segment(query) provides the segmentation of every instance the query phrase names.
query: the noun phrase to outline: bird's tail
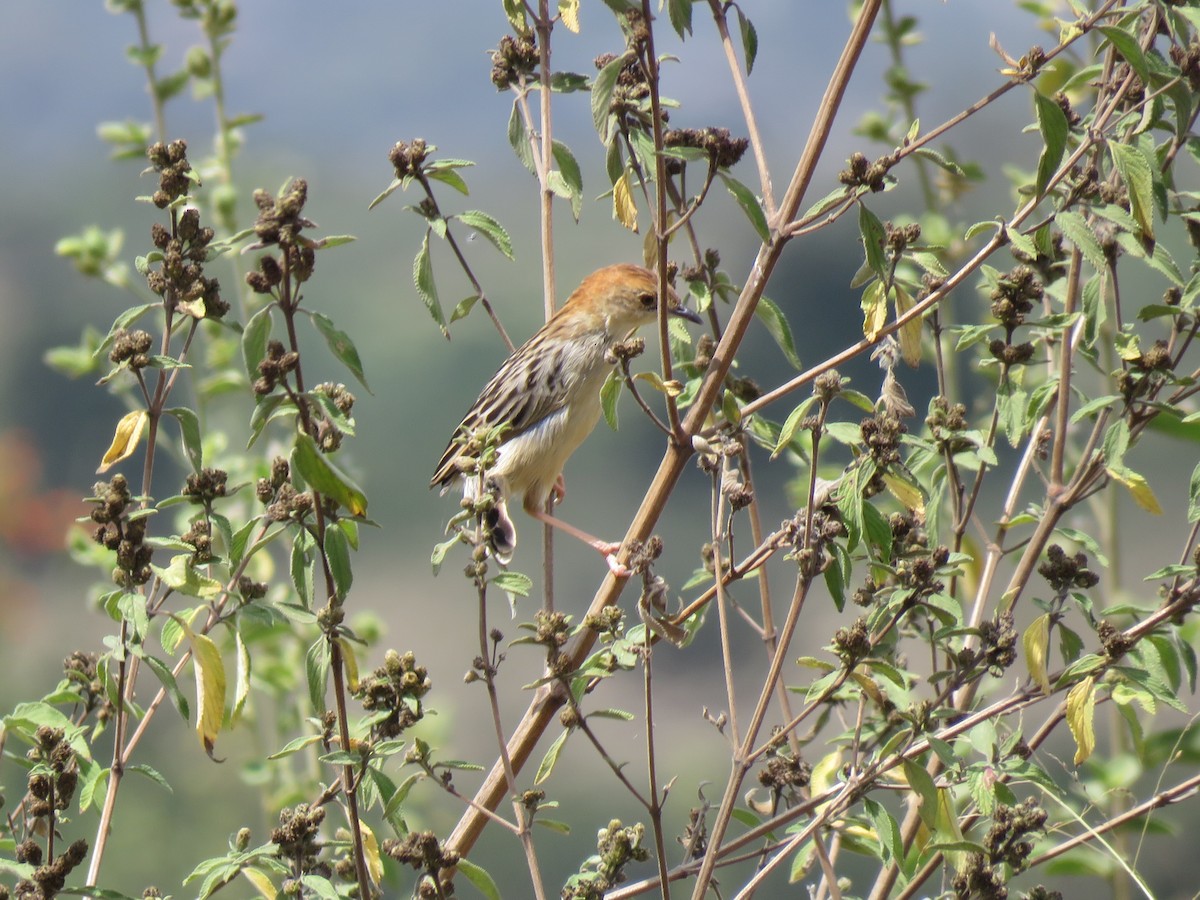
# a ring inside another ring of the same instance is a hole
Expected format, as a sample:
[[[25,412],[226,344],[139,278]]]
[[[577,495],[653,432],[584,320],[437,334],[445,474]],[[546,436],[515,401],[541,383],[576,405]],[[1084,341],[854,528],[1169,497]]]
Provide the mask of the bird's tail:
[[[508,565],[511,561],[517,540],[516,528],[508,512],[506,500],[498,498],[494,507],[488,512],[485,520],[490,532],[489,544],[494,558],[502,565]]]
[[[508,565],[511,561],[517,541],[516,528],[508,512],[505,485],[499,476],[492,476],[485,479],[482,486],[482,492],[491,494],[494,502],[492,508],[485,514],[483,523],[488,533],[488,545],[493,557],[502,565]],[[474,477],[468,477],[463,480],[464,496],[472,500],[478,497],[481,491],[479,479]]]

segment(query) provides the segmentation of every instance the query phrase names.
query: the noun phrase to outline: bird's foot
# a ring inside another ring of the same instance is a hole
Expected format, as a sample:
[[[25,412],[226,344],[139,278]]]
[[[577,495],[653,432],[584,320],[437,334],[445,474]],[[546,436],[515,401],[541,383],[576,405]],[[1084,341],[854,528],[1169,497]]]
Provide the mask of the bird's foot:
[[[591,545],[603,555],[606,563],[615,577],[626,578],[632,575],[632,570],[618,560],[616,555],[621,548],[622,544],[613,542],[597,541]]]

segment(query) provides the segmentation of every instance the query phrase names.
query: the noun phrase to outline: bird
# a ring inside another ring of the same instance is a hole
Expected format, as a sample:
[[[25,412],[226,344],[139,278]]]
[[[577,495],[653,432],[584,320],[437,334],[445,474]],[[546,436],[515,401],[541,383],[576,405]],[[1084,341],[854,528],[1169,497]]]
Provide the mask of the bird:
[[[630,574],[615,556],[621,545],[603,541],[546,512],[550,498],[560,503],[566,493],[562,472],[566,461],[592,431],[601,416],[600,390],[613,365],[607,351],[638,328],[655,320],[658,313],[658,277],[654,272],[632,263],[605,266],[587,276],[567,300],[529,340],[511,354],[486,384],[448,442],[429,485],[445,491],[461,480],[465,497],[474,501],[484,489],[493,492],[497,501],[488,516],[492,555],[504,565],[510,561],[517,541],[516,528],[507,512],[508,499],[520,495],[527,514],[580,540],[600,552],[614,575]],[[481,433],[494,435],[495,460],[483,473],[463,474],[474,469]],[[700,317],[682,304],[678,296],[668,288],[668,313],[699,324]]]

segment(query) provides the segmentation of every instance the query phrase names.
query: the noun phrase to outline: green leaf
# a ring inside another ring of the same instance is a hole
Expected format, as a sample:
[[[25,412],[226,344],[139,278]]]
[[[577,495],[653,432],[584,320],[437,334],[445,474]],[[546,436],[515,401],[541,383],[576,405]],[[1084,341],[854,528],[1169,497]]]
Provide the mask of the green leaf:
[[[258,364],[265,356],[272,325],[271,316],[271,305],[267,305],[252,316],[246,323],[243,331],[241,344],[244,363],[251,384],[259,377]]]
[[[127,766],[126,771],[136,772],[146,777],[163,788],[169,793],[173,793],[173,790],[165,778],[156,770],[147,764],[140,763]]]
[[[163,410],[166,414],[172,416],[179,422],[184,450],[195,472],[200,472],[203,463],[202,450],[202,444],[198,416],[192,409],[182,407]]]
[[[467,880],[489,900],[501,900],[501,895],[497,884],[486,870],[464,858],[460,858],[457,863],[457,868]]]
[[[1136,37],[1118,26],[1109,26],[1101,25],[1098,29],[1136,73],[1143,83],[1148,83],[1151,79],[1148,61]]]
[[[611,144],[615,135],[615,127],[610,111],[613,94],[621,71],[629,59],[628,51],[609,62],[598,72],[592,82],[590,103],[594,126],[603,144],[607,146]],[[511,140],[511,123],[510,125],[510,142]]]
[[[1080,250],[1085,259],[1099,271],[1105,271],[1107,267],[1107,259],[1098,240],[1081,214],[1073,211],[1063,211],[1056,214],[1055,219],[1063,233],[1064,237]]]
[[[509,142],[522,165],[531,173],[536,173],[532,148],[529,142],[527,131],[517,103],[514,101],[508,124],[507,133]]]
[[[669,19],[673,28],[681,39],[692,32],[692,0],[668,0],[668,9]]]
[[[781,428],[777,441],[772,452],[772,459],[776,458],[792,441],[802,422],[817,399],[811,396],[803,401],[789,414]]]
[[[722,170],[718,173],[724,182],[727,188],[741,207],[763,243],[769,243],[771,239],[770,231],[765,214],[758,200],[752,191],[739,181]]]
[[[456,215],[456,218],[485,237],[504,255],[511,260],[514,256],[510,235],[497,220],[482,211],[474,210],[469,210]]]
[[[506,571],[498,574],[491,579],[492,583],[506,593],[524,597],[528,596],[532,588],[532,580],[527,576],[521,573],[510,571]]]
[[[1108,147],[1114,163],[1127,187],[1133,217],[1137,222],[1144,237],[1153,241],[1154,236],[1153,219],[1153,207],[1154,181],[1152,171],[1145,157],[1139,149],[1110,140]]]
[[[435,168],[427,170],[427,175],[430,179],[439,181],[448,185],[464,195],[469,195],[469,188],[462,176],[452,169],[448,168],[438,169]]]
[[[761,297],[754,314],[761,320],[784,354],[790,364],[797,370],[802,369],[802,363],[797,353],[791,329],[787,319],[777,304],[765,297]]]
[[[1061,107],[1052,99],[1035,90],[1034,95],[1037,118],[1044,145],[1038,164],[1036,182],[1036,193],[1039,197],[1043,195],[1050,180],[1058,168],[1063,156],[1069,131],[1068,121]]]
[[[336,525],[329,524],[325,530],[325,555],[330,567],[338,599],[345,599],[353,582],[353,572],[351,563],[349,542],[344,531]]]
[[[328,317],[320,313],[315,312],[310,315],[315,326],[325,339],[328,347],[333,354],[355,377],[369,393],[371,389],[366,381],[362,362],[354,343],[346,333],[338,329]]]
[[[436,285],[434,281],[429,251],[429,231],[427,230],[420,249],[414,261],[413,270],[413,278],[416,289],[427,309],[444,336],[449,340],[449,334],[442,309],[437,294]]]
[[[312,708],[319,713],[325,710],[325,695],[330,666],[329,644],[322,634],[309,648],[305,657],[305,672]]]
[[[570,733],[570,729],[564,729],[548,749],[540,763],[535,778],[535,785],[540,785],[550,776]]]
[[[562,181],[562,185],[566,190],[566,195],[570,202],[574,219],[578,222],[582,206],[583,192],[583,185],[581,169],[569,146],[555,139],[552,143],[552,154]]]
[[[1191,475],[1189,485],[1189,500],[1187,514],[1187,521],[1191,523],[1200,521],[1200,464],[1197,464]]]
[[[736,8],[746,64],[747,75],[751,74],[757,54],[758,46],[758,39],[756,30],[750,19],[744,15],[740,7]]]
[[[860,233],[864,246],[866,264],[876,275],[882,281],[888,278],[888,266],[883,246],[885,238],[885,230],[881,221],[873,212],[860,202],[859,207],[859,223]]]
[[[339,470],[320,453],[313,438],[306,434],[299,434],[291,454],[291,463],[311,488],[333,499],[355,516],[366,515],[367,500],[364,494],[350,478]]]
[[[618,423],[617,404],[623,383],[622,377],[616,369],[610,372],[600,390],[601,407],[606,424],[614,431],[618,430]]]
[[[151,568],[165,585],[180,593],[206,600],[213,600],[221,594],[224,586],[221,582],[198,571],[193,564],[191,554],[181,554],[174,557],[168,567],[162,568],[152,565]]]
[[[189,719],[189,706],[171,670],[165,663],[149,654],[143,652],[140,657],[149,667],[159,680],[172,703],[185,722]],[[182,628],[179,634],[182,638]]]

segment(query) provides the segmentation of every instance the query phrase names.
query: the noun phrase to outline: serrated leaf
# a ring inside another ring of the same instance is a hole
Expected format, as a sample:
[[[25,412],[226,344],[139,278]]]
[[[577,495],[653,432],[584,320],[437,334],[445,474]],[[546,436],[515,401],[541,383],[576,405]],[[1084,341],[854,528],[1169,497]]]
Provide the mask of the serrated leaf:
[[[864,205],[859,203],[859,222],[860,236],[864,246],[865,260],[867,265],[881,281],[888,278],[888,265],[884,250],[885,230],[883,224],[877,216]]]
[[[1077,767],[1089,758],[1095,747],[1094,720],[1095,694],[1095,678],[1090,676],[1073,687],[1068,694],[1066,702],[1066,718],[1077,747],[1074,757],[1074,763]]]
[[[1061,107],[1052,99],[1035,90],[1034,96],[1038,125],[1044,144],[1042,152],[1039,158],[1036,180],[1036,193],[1039,197],[1044,194],[1050,180],[1059,167],[1064,153],[1069,132],[1069,123]]]
[[[1153,214],[1154,204],[1153,198],[1154,181],[1151,169],[1142,152],[1134,147],[1110,141],[1108,147],[1114,163],[1126,185],[1131,207],[1131,212],[1145,239],[1154,240]]]
[[[522,165],[532,174],[536,169],[533,154],[525,124],[517,103],[514,101],[510,115],[507,130],[507,135],[509,142]]]
[[[1049,695],[1051,688],[1046,666],[1048,657],[1050,616],[1043,613],[1026,630],[1022,638],[1022,642],[1027,666],[1030,676],[1041,688],[1044,695]]]
[[[754,228],[757,234],[763,243],[769,243],[771,238],[766,216],[757,198],[751,190],[739,181],[722,170],[718,173]]]
[[[1107,38],[1109,42],[1126,61],[1144,83],[1150,82],[1151,77],[1147,59],[1136,37],[1118,26],[1101,25],[1097,28]]]
[[[420,249],[414,261],[413,268],[413,281],[418,293],[430,314],[444,336],[449,340],[449,334],[438,297],[433,275],[429,251],[429,231],[427,230]]]
[[[673,28],[681,39],[692,33],[692,0],[667,0],[669,19]]]
[[[320,313],[313,312],[311,316],[313,323],[324,338],[331,353],[344,365],[364,387],[370,393],[370,389],[366,380],[362,362],[355,345],[351,338],[347,334],[336,327],[330,318]]]
[[[582,206],[583,192],[583,183],[581,169],[574,155],[568,146],[555,139],[552,143],[552,154],[559,174],[567,191],[567,197],[570,202],[574,219],[578,222]]]
[[[457,214],[456,218],[486,238],[504,255],[511,260],[514,256],[510,235],[495,218],[479,210],[470,210]]]
[[[590,102],[593,122],[602,144],[609,146],[614,140],[614,126],[610,112],[610,108],[618,77],[628,60],[628,52],[609,61],[597,74],[592,82]]]
[[[305,657],[305,668],[306,680],[313,709],[319,712],[325,710],[325,694],[330,665],[330,657],[327,640],[322,635],[309,647]]]
[[[744,15],[740,7],[736,7],[746,65],[747,76],[751,74],[757,54],[758,46],[758,39],[756,30],[750,19]]]
[[[507,593],[524,597],[528,596],[532,588],[533,582],[528,576],[517,572],[508,571],[500,573],[491,579],[492,584]]]
[[[112,441],[96,471],[99,474],[105,473],[114,465],[132,455],[140,442],[142,433],[148,421],[148,413],[143,408],[126,414],[117,423]]]
[[[1063,211],[1056,214],[1055,219],[1065,238],[1078,248],[1082,254],[1093,267],[1102,272],[1107,268],[1107,259],[1099,242],[1082,215],[1072,211]]]
[[[798,370],[803,367],[795,347],[794,340],[791,329],[786,317],[778,305],[766,297],[761,297],[754,314],[761,320],[784,354],[789,363]]]

